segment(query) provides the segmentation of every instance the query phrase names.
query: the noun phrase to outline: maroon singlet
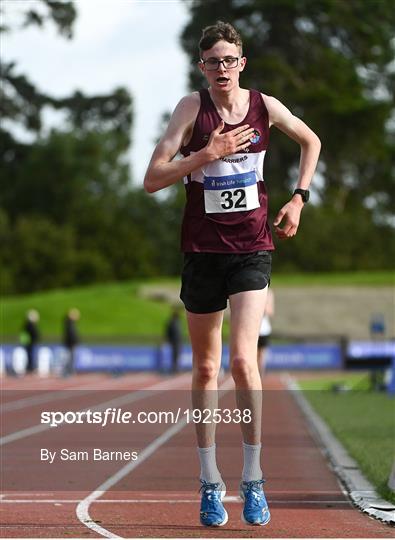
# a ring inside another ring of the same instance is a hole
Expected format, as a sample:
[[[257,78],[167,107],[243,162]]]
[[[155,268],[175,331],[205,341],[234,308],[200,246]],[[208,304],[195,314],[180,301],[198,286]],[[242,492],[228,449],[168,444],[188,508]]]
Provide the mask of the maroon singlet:
[[[248,253],[263,250],[273,250],[274,246],[268,220],[268,199],[263,174],[263,162],[269,139],[269,126],[268,113],[261,94],[255,90],[250,90],[250,101],[247,116],[237,125],[225,124],[222,134],[246,123],[255,129],[251,144],[247,149],[215,161],[189,174],[184,180],[186,191],[186,203],[182,227],[181,248],[182,252]],[[212,131],[217,128],[221,119],[207,89],[199,91],[201,103],[190,142],[185,146],[181,147],[180,151],[184,157],[200,150],[206,145]]]

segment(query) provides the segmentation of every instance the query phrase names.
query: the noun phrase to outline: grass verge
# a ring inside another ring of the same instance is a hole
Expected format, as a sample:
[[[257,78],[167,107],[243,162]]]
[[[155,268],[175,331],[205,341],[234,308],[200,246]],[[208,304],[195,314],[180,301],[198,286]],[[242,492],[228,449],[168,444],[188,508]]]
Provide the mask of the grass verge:
[[[107,342],[142,342],[160,338],[163,334],[163,328],[170,311],[169,304],[142,297],[140,293],[142,287],[162,287],[173,291],[173,296],[177,297],[180,286],[180,278],[142,280],[94,285],[83,287],[44,291],[31,294],[2,297],[0,312],[0,332],[3,339],[14,341],[18,338],[26,311],[33,308],[40,312],[40,329],[44,340],[60,339],[63,316],[72,307],[77,307],[81,312],[82,316],[79,326],[84,341]],[[294,286],[353,286],[370,287],[387,286],[393,284],[393,275],[389,272],[360,272],[321,274],[274,274],[272,281],[273,287]],[[228,337],[229,329],[226,323],[224,329],[224,337]],[[184,320],[184,333],[186,337],[186,325]]]
[[[147,282],[132,281],[134,282],[115,283],[60,290],[55,290],[6,298],[2,300],[1,315],[1,336],[16,338],[19,334],[25,313],[28,309],[35,308],[40,312],[40,329],[44,340],[59,339],[62,331],[62,322],[66,312],[73,307],[77,307],[81,312],[82,316],[79,325],[79,330],[85,341],[106,342],[113,340],[117,342],[133,341],[133,336],[141,342],[145,339],[152,340],[152,336],[163,336],[165,322],[170,314],[170,307],[165,303],[152,300],[141,297],[139,293],[139,286]]]
[[[378,493],[385,499],[395,504],[395,493],[388,488],[388,481],[393,463],[395,452],[395,398],[383,392],[368,391],[369,386],[368,375],[364,374],[345,374],[338,377],[330,376],[308,380],[299,379],[298,382],[305,396],[316,411],[327,423],[334,434],[360,466],[361,470],[366,477],[375,487]],[[349,391],[336,392],[331,389],[335,386],[344,385]]]
[[[322,273],[311,273],[307,272],[299,274],[283,274],[273,273],[272,283],[274,287],[279,286],[364,286],[371,287],[394,286],[395,281],[393,272],[389,271],[376,271],[368,272],[360,271],[358,272],[344,272]]]

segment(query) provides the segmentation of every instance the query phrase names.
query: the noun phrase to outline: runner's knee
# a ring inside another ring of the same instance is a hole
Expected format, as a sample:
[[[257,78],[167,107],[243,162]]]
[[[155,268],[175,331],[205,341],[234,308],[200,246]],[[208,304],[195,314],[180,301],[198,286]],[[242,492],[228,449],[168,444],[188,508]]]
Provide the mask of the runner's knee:
[[[203,362],[196,362],[194,368],[193,367],[194,372],[194,376],[198,379],[200,383],[205,383],[209,382],[218,377],[219,367],[218,363],[213,360],[206,360]]]
[[[232,376],[235,382],[240,384],[252,382],[255,372],[257,368],[254,358],[254,363],[248,360],[246,356],[242,355],[238,355],[233,357],[231,361],[231,370]]]

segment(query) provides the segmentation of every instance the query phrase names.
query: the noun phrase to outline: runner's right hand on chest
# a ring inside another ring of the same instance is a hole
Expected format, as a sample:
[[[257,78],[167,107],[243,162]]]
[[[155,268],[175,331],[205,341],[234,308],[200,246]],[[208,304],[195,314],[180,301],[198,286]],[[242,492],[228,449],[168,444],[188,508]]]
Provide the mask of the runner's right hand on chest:
[[[229,155],[236,153],[247,148],[251,143],[250,138],[254,132],[254,128],[250,128],[248,124],[236,128],[223,134],[222,132],[225,125],[224,121],[222,120],[216,129],[211,134],[207,145],[207,149],[210,153],[210,157],[214,160]]]

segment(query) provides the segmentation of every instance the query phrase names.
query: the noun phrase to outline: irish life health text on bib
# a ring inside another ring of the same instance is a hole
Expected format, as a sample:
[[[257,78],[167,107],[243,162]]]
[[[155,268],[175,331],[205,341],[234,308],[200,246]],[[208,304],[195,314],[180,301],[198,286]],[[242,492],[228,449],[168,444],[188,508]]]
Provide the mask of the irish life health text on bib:
[[[204,189],[205,209],[206,213],[213,213],[236,212],[252,210],[260,206],[259,202],[256,175],[255,171],[248,171],[250,172],[234,174],[226,176],[204,176]]]

